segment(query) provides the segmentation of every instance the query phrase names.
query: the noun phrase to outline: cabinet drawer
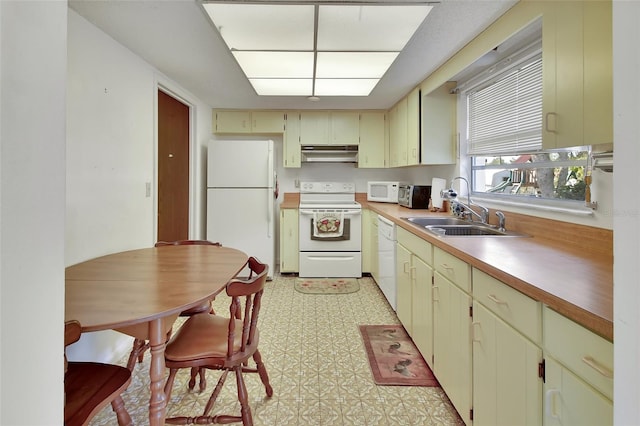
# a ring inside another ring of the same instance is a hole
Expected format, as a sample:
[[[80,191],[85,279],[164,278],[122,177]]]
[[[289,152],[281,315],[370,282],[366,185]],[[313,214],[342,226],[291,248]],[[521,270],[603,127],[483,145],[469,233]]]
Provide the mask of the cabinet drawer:
[[[433,249],[432,244],[413,234],[402,228],[397,227],[397,241],[419,258],[429,265],[433,265],[432,254]]]
[[[542,341],[541,334],[542,329],[541,308],[541,303],[534,300],[485,273],[474,268],[472,272],[473,284],[473,295],[476,300],[483,305],[536,344],[541,345]]]
[[[543,310],[543,346],[546,352],[610,399],[613,397],[613,344],[576,323],[545,306]]]
[[[435,270],[461,288],[467,292],[471,293],[471,267],[465,262],[435,246],[433,253],[433,266]]]

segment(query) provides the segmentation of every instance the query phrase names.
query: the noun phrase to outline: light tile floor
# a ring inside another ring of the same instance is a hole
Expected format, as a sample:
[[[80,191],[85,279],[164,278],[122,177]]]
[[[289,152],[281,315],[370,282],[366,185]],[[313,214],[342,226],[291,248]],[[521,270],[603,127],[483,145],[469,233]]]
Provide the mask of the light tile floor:
[[[273,398],[267,398],[258,376],[254,374],[245,375],[255,425],[283,426],[354,425],[398,426],[411,425],[464,425],[442,389],[425,387],[379,386],[374,384],[358,326],[362,324],[398,324],[398,319],[371,277],[359,278],[361,289],[356,293],[336,295],[302,294],[294,289],[295,276],[277,276],[266,285],[260,320],[261,341],[260,348],[274,391]],[[168,406],[168,416],[200,414],[217,380],[218,372],[207,371],[207,390],[202,394],[187,391],[188,370],[184,369],[178,374]],[[125,403],[135,425],[148,425],[149,378],[148,373],[150,355],[146,354],[144,362],[136,366],[132,383],[124,395]],[[212,413],[240,413],[235,391],[235,380],[230,375]],[[90,426],[117,425],[115,417],[109,405],[91,422]],[[217,312],[228,312],[228,297],[221,296],[213,303]],[[119,362],[126,364],[126,357]]]

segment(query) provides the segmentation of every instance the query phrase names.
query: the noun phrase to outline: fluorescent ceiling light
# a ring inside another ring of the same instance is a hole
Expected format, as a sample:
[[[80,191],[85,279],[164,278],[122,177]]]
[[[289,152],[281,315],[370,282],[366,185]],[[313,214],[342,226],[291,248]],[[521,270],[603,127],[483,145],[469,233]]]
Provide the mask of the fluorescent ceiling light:
[[[313,83],[313,79],[250,79],[249,80],[257,94],[263,96],[311,96],[308,94],[312,93]]]
[[[321,79],[317,78],[315,81],[315,96],[368,96],[380,79]]]
[[[409,5],[393,6],[386,4],[377,4],[373,5],[322,5],[319,9],[317,50],[322,51],[401,51],[431,10],[433,6],[425,5]]]
[[[239,3],[204,3],[204,7],[230,50],[313,50],[314,24],[314,5],[282,5]]]
[[[316,78],[375,78],[380,79],[398,55],[398,52],[317,52]]]
[[[313,52],[293,52],[236,51],[232,52],[238,63],[245,73],[248,78],[313,78],[314,58]]]
[[[264,0],[241,2],[223,1],[203,2],[204,8],[245,74],[259,95],[281,96],[368,96],[422,23],[432,8],[426,1],[412,0],[403,5],[377,0],[363,1],[355,6],[352,1],[342,4],[337,1],[291,1],[268,3]]]

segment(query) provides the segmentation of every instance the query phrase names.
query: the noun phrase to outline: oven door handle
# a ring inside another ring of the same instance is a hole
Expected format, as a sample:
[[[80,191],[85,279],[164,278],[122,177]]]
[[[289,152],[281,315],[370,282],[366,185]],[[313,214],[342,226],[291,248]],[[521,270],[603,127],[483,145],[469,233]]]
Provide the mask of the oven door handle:
[[[337,213],[341,213],[345,215],[359,215],[361,214],[361,210],[347,210],[343,211],[335,212]],[[316,213],[316,212],[317,211],[313,210],[300,209],[299,212],[302,215],[312,215]]]

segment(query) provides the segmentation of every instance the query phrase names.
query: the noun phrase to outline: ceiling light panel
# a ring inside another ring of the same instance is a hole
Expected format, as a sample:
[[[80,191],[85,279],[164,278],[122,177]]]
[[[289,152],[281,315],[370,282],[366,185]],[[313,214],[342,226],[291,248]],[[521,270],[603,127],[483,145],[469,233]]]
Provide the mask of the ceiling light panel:
[[[290,4],[282,5],[212,3],[204,3],[203,6],[227,45],[232,50],[313,50],[314,34],[314,5],[294,5]]]
[[[430,5],[403,5],[399,6],[383,5],[319,5],[317,49],[321,51],[363,51],[401,51],[432,9]]]
[[[236,51],[232,52],[238,63],[248,78],[313,78],[314,56],[313,52],[293,52]]]
[[[318,52],[317,57],[316,74],[316,78],[381,78],[398,55],[398,52]]]
[[[263,96],[310,96],[313,88],[313,79],[249,79],[249,80],[257,94]]]
[[[314,94],[317,96],[368,96],[377,84],[380,79],[316,79],[315,84],[315,90]]]

